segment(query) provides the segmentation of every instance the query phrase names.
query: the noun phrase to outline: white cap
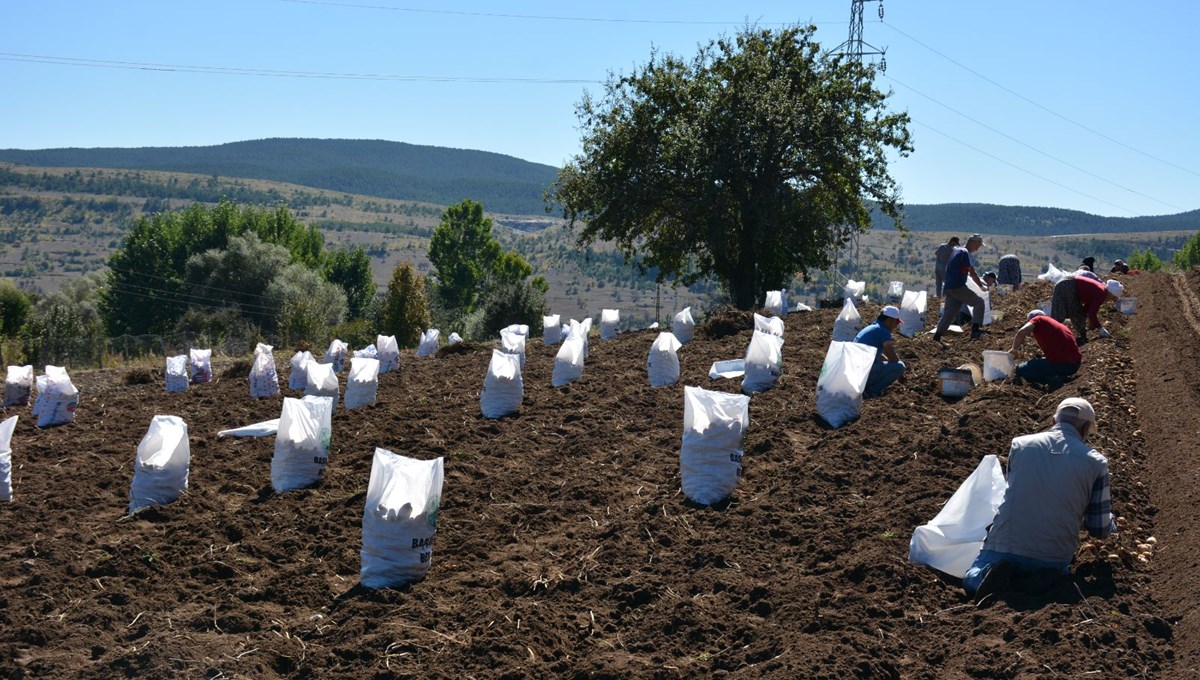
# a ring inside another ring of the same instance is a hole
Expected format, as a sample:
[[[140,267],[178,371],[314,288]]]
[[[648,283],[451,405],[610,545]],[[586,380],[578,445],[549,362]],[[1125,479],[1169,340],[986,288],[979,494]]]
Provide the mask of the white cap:
[[[1027,317],[1027,321],[1031,321],[1035,317],[1040,315],[1044,315],[1046,313],[1041,309],[1035,309],[1028,312]]]
[[[882,308],[881,315],[885,317],[900,320],[901,318],[901,314],[899,309],[893,305],[887,305]]]
[[[1092,431],[1097,428],[1096,414],[1092,406],[1087,400],[1077,397],[1072,397],[1063,400],[1058,406],[1055,415],[1055,422],[1061,422],[1061,417],[1065,416],[1073,418],[1080,418],[1092,424]]]
[[[1115,297],[1120,297],[1123,293],[1124,286],[1120,281],[1113,279],[1109,279],[1106,283],[1107,292]]]

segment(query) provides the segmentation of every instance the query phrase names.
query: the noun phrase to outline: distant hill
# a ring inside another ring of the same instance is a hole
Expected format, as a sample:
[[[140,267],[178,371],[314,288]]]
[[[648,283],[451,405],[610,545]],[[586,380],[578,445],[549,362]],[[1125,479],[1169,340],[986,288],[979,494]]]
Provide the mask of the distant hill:
[[[1183,230],[1200,231],[1200,209],[1172,215],[1132,217],[1127,218],[1098,216],[1079,211],[1056,208],[1013,206],[971,203],[929,205],[906,205],[905,210],[905,224],[914,231],[960,232],[964,234],[977,233],[995,235],[1030,236],[1136,233]],[[894,229],[893,220],[876,211],[873,215],[874,228]]]
[[[0,160],[32,166],[113,168],[183,172],[230,177],[271,180],[348,193],[449,205],[468,197],[483,203],[487,211],[512,214],[544,214],[543,193],[554,179],[558,169],[496,153],[418,145],[379,140],[299,139],[277,138],[229,143],[216,146],[21,150],[0,149]]]

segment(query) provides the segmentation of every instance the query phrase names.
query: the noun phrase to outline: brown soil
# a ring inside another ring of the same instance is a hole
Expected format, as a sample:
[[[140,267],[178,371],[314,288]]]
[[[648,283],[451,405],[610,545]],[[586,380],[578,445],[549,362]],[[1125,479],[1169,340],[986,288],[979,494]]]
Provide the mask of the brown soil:
[[[274,439],[216,439],[217,430],[279,417],[280,399],[250,399],[244,366],[183,394],[166,394],[161,383],[128,384],[120,371],[75,374],[83,398],[74,424],[41,431],[23,409],[13,444],[15,502],[0,509],[0,673],[12,677],[77,678],[148,677],[246,678],[529,677],[964,678],[1174,676],[1194,666],[1197,645],[1195,533],[1187,531],[1198,494],[1186,439],[1195,432],[1200,362],[1167,275],[1146,275],[1128,282],[1141,304],[1134,318],[1103,312],[1115,336],[1087,344],[1082,374],[1055,392],[1005,382],[981,385],[960,401],[936,394],[937,369],[980,360],[982,349],[1005,349],[1027,310],[1050,293],[1042,283],[998,302],[1007,318],[979,343],[955,336],[945,351],[926,337],[898,340],[899,354],[912,365],[908,382],[865,404],[861,420],[832,431],[815,416],[815,386],[837,309],[788,316],[783,375],[775,389],[753,397],[742,480],[730,501],[709,509],[687,502],[680,491],[678,452],[682,421],[682,384],[736,391],[740,382],[707,379],[711,362],[742,356],[750,336],[749,316],[735,333],[705,332],[682,350],[680,387],[649,389],[644,366],[654,332],[629,333],[611,341],[593,340],[583,380],[558,390],[550,386],[554,349],[530,340],[522,413],[496,422],[481,419],[478,398],[491,347],[473,346],[421,359],[405,352],[399,371],[383,376],[376,406],[336,413],[329,469],[323,481],[308,490],[274,495],[268,477]],[[1122,535],[1082,549],[1074,574],[1040,595],[1009,592],[977,609],[953,582],[905,560],[912,529],[929,520],[984,454],[1005,454],[1011,437],[1044,428],[1058,400],[1075,394],[1092,399],[1102,420],[1095,445],[1109,456]],[[368,591],[358,586],[361,520],[372,452],[376,446],[418,458],[445,456],[446,478],[431,572],[424,581],[398,590]],[[181,501],[125,519],[134,450],[154,414],[179,414],[189,423],[192,449],[190,488]],[[1151,533],[1159,539],[1151,562],[1106,556],[1129,553]],[[285,386],[287,357],[278,357]]]

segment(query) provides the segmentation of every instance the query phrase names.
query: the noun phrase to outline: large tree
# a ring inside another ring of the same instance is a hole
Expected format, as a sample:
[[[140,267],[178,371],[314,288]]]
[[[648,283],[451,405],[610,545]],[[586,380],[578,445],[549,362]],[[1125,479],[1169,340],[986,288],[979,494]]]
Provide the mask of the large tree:
[[[899,220],[899,191],[886,166],[889,148],[903,156],[911,151],[907,114],[886,111],[887,94],[873,87],[874,67],[822,53],[810,26],[771,31],[749,28],[705,45],[692,60],[654,53],[646,65],[625,76],[609,78],[601,100],[586,95],[577,110],[583,128],[582,151],[564,167],[550,195],[573,225],[581,224],[579,243],[612,240],[629,259],[637,257],[643,267],[657,267],[660,279],[687,284],[713,274],[721,280],[737,308],[748,309],[761,302],[766,290],[786,286],[793,276],[825,268],[854,232],[870,228],[869,202],[876,202],[883,212]]]
[[[493,220],[484,216],[483,205],[470,199],[465,199],[458,204],[450,206],[444,211],[442,220],[433,232],[427,256],[435,268],[436,290],[443,307],[466,314],[473,311],[483,284],[491,274],[494,264],[504,251],[492,232]]]

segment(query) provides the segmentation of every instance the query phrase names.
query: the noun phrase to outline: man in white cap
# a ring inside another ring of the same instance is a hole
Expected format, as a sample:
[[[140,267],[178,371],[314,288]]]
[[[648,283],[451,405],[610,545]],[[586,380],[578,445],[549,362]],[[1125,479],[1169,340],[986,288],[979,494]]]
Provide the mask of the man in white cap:
[[[1100,337],[1105,338],[1110,335],[1098,319],[1098,311],[1105,302],[1117,300],[1123,293],[1123,285],[1115,279],[1110,279],[1106,282],[1080,276],[1067,276],[1054,285],[1050,316],[1059,322],[1071,321],[1079,347],[1088,342],[1087,331],[1098,329]]]
[[[984,300],[967,286],[969,276],[981,290],[987,291],[987,285],[978,277],[970,255],[983,246],[982,235],[974,234],[967,241],[966,247],[955,247],[946,269],[943,294],[945,306],[933,336],[938,343],[950,325],[956,321],[963,305],[969,306],[972,311],[972,324],[971,339],[976,340],[981,337],[985,306]]]
[[[963,578],[963,588],[979,602],[1007,588],[1013,576],[1032,575],[1036,581],[1068,573],[1079,543],[1079,528],[1081,521],[1092,537],[1105,538],[1117,531],[1111,507],[1109,474],[1107,459],[1085,441],[1096,430],[1096,416],[1092,405],[1081,397],[1066,398],[1058,405],[1054,418],[1055,425],[1046,431],[1013,439],[1008,458],[1008,486],[980,553]]]
[[[894,349],[893,334],[901,322],[900,310],[893,305],[884,306],[875,322],[862,329],[855,337],[855,342],[876,348],[875,361],[870,371],[864,392],[864,397],[879,397],[892,384],[898,380],[903,382],[906,365],[899,358]]]
[[[1067,326],[1045,314],[1041,309],[1034,309],[1027,314],[1027,323],[1020,328],[1014,338],[1010,352],[1015,356],[1029,335],[1033,336],[1045,358],[1031,359],[1017,366],[1015,372],[1016,376],[1034,383],[1044,383],[1053,388],[1059,387],[1079,370],[1082,360],[1082,355],[1077,345],[1075,336]]]

